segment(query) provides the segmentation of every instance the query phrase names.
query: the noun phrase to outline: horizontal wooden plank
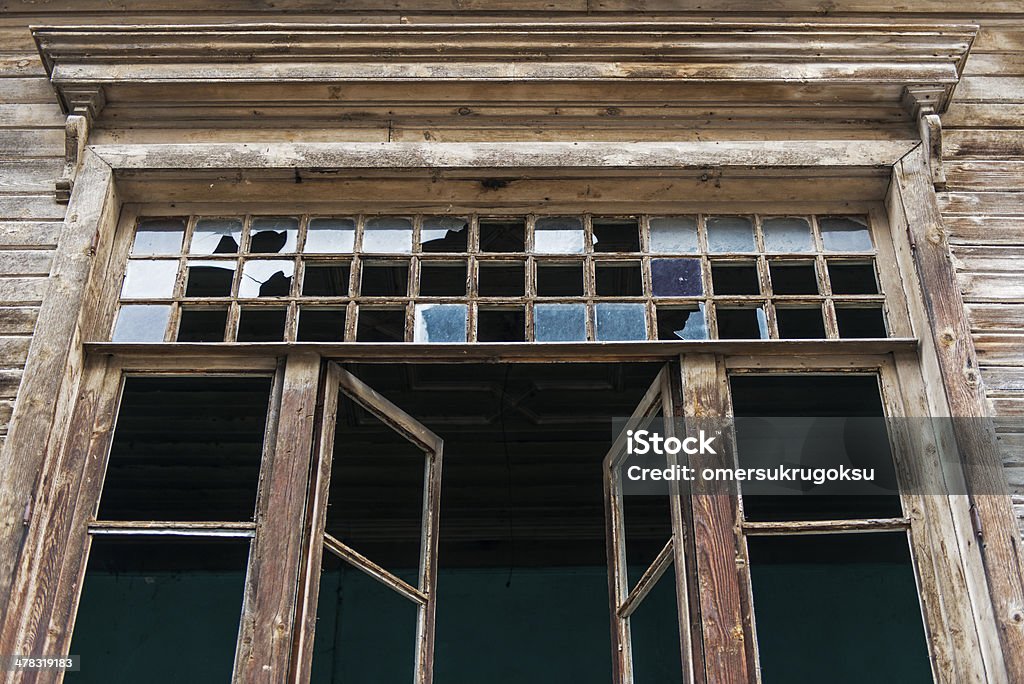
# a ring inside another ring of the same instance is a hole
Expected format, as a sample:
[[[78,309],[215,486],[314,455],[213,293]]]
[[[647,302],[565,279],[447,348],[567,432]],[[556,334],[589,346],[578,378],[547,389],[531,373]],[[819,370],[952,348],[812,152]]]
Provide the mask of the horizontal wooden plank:
[[[954,101],[947,111],[941,115],[943,126],[949,129],[960,128],[979,128],[988,127],[1020,129],[1024,125],[1024,105],[1017,102],[1011,103],[983,103]]]
[[[46,73],[40,58],[35,51],[30,52],[20,51],[18,52],[0,52],[0,78],[19,77],[46,77]],[[0,49],[6,50],[8,46],[0,46]]]
[[[32,306],[14,307],[0,306],[0,335],[32,335],[38,315],[38,307]]]
[[[954,245],[951,249],[955,265],[958,271],[997,273],[1012,273],[1021,274],[1024,269],[1024,244],[1019,245],[987,246],[961,245]]]
[[[944,133],[943,139],[944,145],[943,153],[945,159],[954,159],[960,157],[978,157],[987,159],[1013,157],[1019,158],[1024,157],[1024,130],[988,130],[954,129]]]
[[[965,309],[973,331],[978,332],[1011,332],[1024,330],[1024,304],[993,303],[966,303]]]
[[[1011,191],[1019,191],[1024,189],[1024,160],[952,160],[944,162],[943,167],[946,174],[948,190]],[[1022,105],[1021,120],[1024,121],[1024,105]]]
[[[27,336],[0,336],[0,367],[15,368],[22,366],[26,360],[31,338]]]
[[[965,76],[960,82],[954,93],[954,100],[961,102],[997,102],[1014,103],[1024,101],[1024,77],[1016,76]]]
[[[1024,216],[1024,192],[963,192],[956,191],[938,193],[939,206],[944,215],[958,214],[996,216]]]
[[[980,30],[973,46],[972,51],[983,53],[1024,52],[1024,30],[1020,30],[1019,26],[1011,28],[1005,27],[984,27]]]
[[[0,243],[0,247],[52,247],[56,245],[63,225],[60,221],[10,221],[0,220]],[[4,216],[0,214],[0,219]]]
[[[987,53],[979,52],[973,48],[964,67],[964,76],[994,75],[999,76],[1024,76],[1024,52],[999,52]],[[982,28],[983,32],[988,29]]]
[[[953,244],[995,245],[1006,244],[1024,244],[1024,218],[1018,217],[999,217],[964,215],[944,215],[944,224],[947,230],[949,242]]]
[[[0,399],[15,399],[21,381],[22,371],[17,369],[0,369]]]
[[[59,176],[63,168],[62,160],[54,159],[37,159],[17,161],[0,161],[0,193],[5,194],[15,193],[28,194],[45,194],[53,190],[55,181]]]
[[[962,272],[957,274],[957,279],[960,286],[965,302],[1024,302],[1024,271],[1019,271],[1015,273],[990,273]]]
[[[990,395],[994,393],[1006,394],[1019,393],[1024,397],[1024,354],[1022,354],[1022,365],[1015,367],[984,367],[980,368],[986,388]],[[1024,422],[1020,425],[1024,430]]]
[[[1024,397],[992,397],[990,402],[997,416],[1015,418],[1024,418]]]
[[[1017,332],[1013,333],[980,333],[973,335],[980,366],[1020,366],[1024,344],[1024,332]]]
[[[53,252],[50,248],[40,250],[0,250],[0,276],[45,276],[49,275]]]
[[[52,193],[45,195],[0,195],[0,219],[59,220],[63,220],[66,206],[57,203]]]

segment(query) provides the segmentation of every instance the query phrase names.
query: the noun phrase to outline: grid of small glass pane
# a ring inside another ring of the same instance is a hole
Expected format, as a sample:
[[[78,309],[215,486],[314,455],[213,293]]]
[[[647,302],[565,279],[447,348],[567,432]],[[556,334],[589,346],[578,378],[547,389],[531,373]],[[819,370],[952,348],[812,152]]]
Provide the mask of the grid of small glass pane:
[[[866,216],[645,215],[625,216],[564,215],[560,216],[293,216],[207,216],[142,218],[138,221],[121,289],[121,305],[111,338],[119,342],[343,342],[547,342],[737,339],[821,339],[886,337],[884,294],[879,287],[874,242]]]

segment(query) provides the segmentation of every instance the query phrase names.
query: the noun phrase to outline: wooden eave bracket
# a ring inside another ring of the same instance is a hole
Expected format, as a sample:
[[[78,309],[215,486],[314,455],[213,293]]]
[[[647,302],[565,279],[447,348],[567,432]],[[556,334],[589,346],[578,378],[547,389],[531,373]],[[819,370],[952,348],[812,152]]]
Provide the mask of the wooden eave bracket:
[[[943,189],[947,183],[943,167],[942,126],[939,112],[944,111],[951,96],[950,88],[942,85],[930,84],[907,86],[904,90],[903,101],[906,108],[917,120],[919,132],[924,151],[930,179],[936,189]]]
[[[102,89],[97,87],[92,89],[76,91],[72,100],[64,106],[69,112],[65,125],[65,161],[61,175],[55,182],[55,200],[59,203],[68,203],[74,186],[74,182],[80,167],[92,124],[105,103]],[[73,94],[67,90],[63,95],[67,97]]]

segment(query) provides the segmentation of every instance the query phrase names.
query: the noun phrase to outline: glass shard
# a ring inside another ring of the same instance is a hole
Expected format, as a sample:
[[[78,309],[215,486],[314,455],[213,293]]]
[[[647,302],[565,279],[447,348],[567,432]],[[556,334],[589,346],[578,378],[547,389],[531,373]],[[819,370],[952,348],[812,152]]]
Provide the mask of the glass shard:
[[[591,220],[594,239],[594,250],[601,252],[640,252],[639,226],[636,219],[626,218],[604,218],[596,217]]]
[[[677,259],[652,259],[651,268],[653,295],[657,297],[675,297],[698,296],[703,295],[703,286],[701,272],[701,260],[697,258],[681,258]]]
[[[244,298],[289,296],[292,279],[294,271],[294,263],[290,261],[276,260],[250,260],[245,263],[239,287],[239,297]]]
[[[299,220],[293,217],[257,217],[252,219],[249,246],[249,253],[291,253],[296,251]]]
[[[828,251],[847,252],[856,252],[873,251],[873,246],[869,230],[865,220],[855,217],[834,216],[836,217],[823,217],[819,219],[819,223],[824,249]]]
[[[805,218],[795,217],[774,217],[763,219],[762,230],[766,251],[787,253],[796,252],[814,252],[814,245],[809,222]]]
[[[480,251],[485,252],[525,252],[525,225],[522,218],[481,218],[479,222],[480,240]]]
[[[536,342],[579,341],[587,340],[586,327],[586,304],[535,304],[534,309],[534,326]]]
[[[584,234],[581,220],[577,217],[546,217],[537,219],[535,227],[535,251],[539,253],[566,254],[578,254],[584,252]]]
[[[403,217],[378,217],[367,219],[365,223],[362,244],[362,251],[368,253],[410,253],[412,249],[413,228],[411,220]]]
[[[224,340],[228,309],[224,307],[214,308],[197,308],[183,308],[181,315],[177,337],[177,342],[223,342]]]
[[[717,309],[718,339],[769,339],[766,316],[762,307],[725,308],[720,306]]]
[[[625,261],[627,262],[597,262],[595,266],[595,277],[596,295],[601,296],[643,296],[643,283],[641,267],[639,262]]]
[[[278,342],[283,340],[288,310],[281,308],[249,307],[243,307],[240,313],[237,338],[237,342]]]
[[[235,254],[239,252],[243,227],[243,221],[239,218],[201,218],[196,223],[189,250],[191,254]]]
[[[706,224],[709,251],[714,253],[747,252],[755,252],[756,248],[754,237],[753,225],[749,217],[733,216],[726,216],[722,217],[709,217]]]
[[[414,342],[447,342],[452,343],[465,342],[467,337],[466,331],[467,321],[467,304],[417,304],[415,308],[414,331]]]
[[[234,261],[218,261],[189,261],[188,268],[185,297],[227,297],[231,295],[236,265]]]
[[[674,254],[686,254],[698,252],[698,234],[696,218],[691,216],[677,216],[652,218],[649,220],[650,234],[650,248],[653,253]]]
[[[135,255],[180,254],[185,230],[185,220],[181,218],[151,218],[147,219],[139,219],[131,251]]]
[[[351,218],[314,218],[309,221],[304,248],[304,252],[308,253],[339,254],[351,254],[354,248],[356,226],[355,220]]]
[[[703,340],[708,338],[707,330],[704,313],[704,306],[702,302],[695,308],[657,307],[658,329],[658,340]]]
[[[622,341],[647,340],[646,321],[646,305],[642,303],[597,303],[596,308],[596,339],[600,341]]]
[[[163,342],[171,310],[171,305],[121,305],[112,336],[112,342]]]
[[[357,342],[403,342],[405,338],[405,310],[394,308],[379,309],[375,308],[359,307],[356,338]]]
[[[521,342],[525,340],[525,311],[520,307],[515,308],[502,308],[490,309],[482,308],[478,311],[477,324],[477,342]]]
[[[125,299],[146,299],[169,298],[173,296],[178,267],[178,260],[149,260],[133,259],[128,262],[120,296]]]
[[[463,253],[467,251],[468,245],[469,223],[467,219],[456,217],[426,217],[423,221],[421,232],[421,247],[423,252],[454,252]]]

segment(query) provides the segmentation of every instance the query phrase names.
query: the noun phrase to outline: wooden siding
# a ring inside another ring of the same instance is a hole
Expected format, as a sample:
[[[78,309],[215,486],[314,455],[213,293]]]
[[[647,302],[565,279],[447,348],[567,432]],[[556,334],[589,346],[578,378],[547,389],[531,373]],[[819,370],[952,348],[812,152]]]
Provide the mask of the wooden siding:
[[[1024,13],[1018,0],[981,0],[969,6],[974,15],[951,14],[949,0],[904,0],[896,4],[873,0],[778,0],[768,17],[753,0],[709,0],[698,5],[668,0],[417,0],[359,0],[345,4],[344,13],[331,0],[295,0],[271,4],[257,0],[230,0],[213,5],[206,0],[149,0],[133,3],[104,0],[40,3],[22,0],[0,0],[0,440],[5,434],[65,208],[53,200],[53,181],[62,166],[64,122],[27,27],[34,24],[126,24],[300,21],[357,23],[494,20],[661,20],[729,17],[756,20],[815,20],[899,21],[901,14],[910,20],[975,21],[982,26],[950,110],[944,115],[947,188],[939,198],[991,405],[997,416],[1024,418],[1024,215],[1024,30]],[[200,126],[183,134],[192,142],[257,138],[263,140],[339,140],[480,140],[481,130],[471,125],[435,130],[421,122],[397,125],[387,119],[373,123],[335,123],[329,132],[322,121],[310,133],[269,126],[240,132]],[[1000,436],[1009,480],[1024,526],[1024,432],[1004,425]],[[163,142],[183,140],[181,131],[143,128],[102,128],[94,134],[103,142]],[[600,133],[568,127],[542,130],[535,125],[528,131],[534,139],[609,139]],[[656,123],[630,132],[630,139],[660,135],[684,140],[691,132],[679,129],[658,133]],[[775,136],[798,135],[781,127]],[[754,139],[772,134],[754,131]]]

